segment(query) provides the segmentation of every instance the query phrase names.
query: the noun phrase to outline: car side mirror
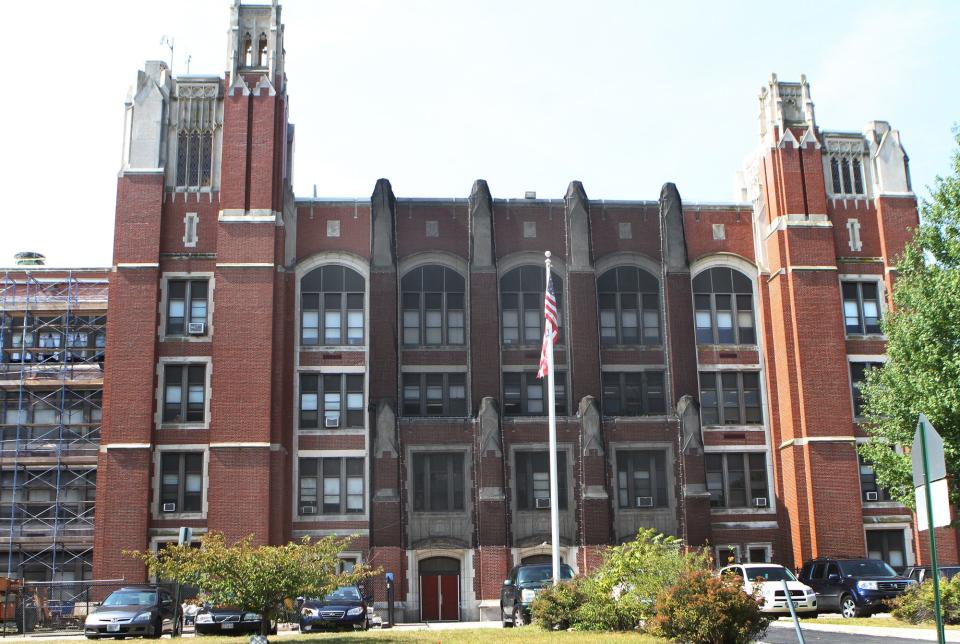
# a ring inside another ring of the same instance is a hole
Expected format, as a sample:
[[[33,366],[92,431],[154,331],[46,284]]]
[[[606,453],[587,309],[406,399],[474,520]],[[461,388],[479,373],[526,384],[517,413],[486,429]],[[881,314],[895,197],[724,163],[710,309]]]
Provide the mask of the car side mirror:
[[[511,583],[510,579],[506,579],[503,581],[503,585],[506,586],[511,584]]]
[[[834,573],[829,575],[828,574],[827,580],[828,582],[833,583],[839,583],[841,579],[839,574]]]

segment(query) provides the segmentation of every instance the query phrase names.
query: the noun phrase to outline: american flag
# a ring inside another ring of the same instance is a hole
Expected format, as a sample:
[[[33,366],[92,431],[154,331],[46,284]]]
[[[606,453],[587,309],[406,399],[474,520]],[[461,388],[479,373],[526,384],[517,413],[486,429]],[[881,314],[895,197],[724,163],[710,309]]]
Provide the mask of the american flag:
[[[545,294],[544,307],[544,316],[545,320],[543,341],[537,378],[542,379],[547,375],[548,369],[547,351],[556,343],[558,335],[558,328],[557,305],[555,294],[552,283],[552,279],[548,275]]]

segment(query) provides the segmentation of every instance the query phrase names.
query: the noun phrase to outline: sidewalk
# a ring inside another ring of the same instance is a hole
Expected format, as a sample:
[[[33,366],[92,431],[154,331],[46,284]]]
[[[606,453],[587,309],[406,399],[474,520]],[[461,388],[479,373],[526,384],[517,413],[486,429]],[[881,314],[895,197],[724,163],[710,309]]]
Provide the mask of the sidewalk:
[[[909,639],[924,641],[937,641],[935,628],[916,628],[880,627],[853,625],[849,626],[833,624],[818,624],[812,620],[805,620],[800,623],[802,632],[822,632],[842,634]],[[770,623],[770,629],[787,630],[794,631],[793,622],[779,620]],[[960,643],[960,631],[954,630],[945,630],[946,642],[955,642]]]

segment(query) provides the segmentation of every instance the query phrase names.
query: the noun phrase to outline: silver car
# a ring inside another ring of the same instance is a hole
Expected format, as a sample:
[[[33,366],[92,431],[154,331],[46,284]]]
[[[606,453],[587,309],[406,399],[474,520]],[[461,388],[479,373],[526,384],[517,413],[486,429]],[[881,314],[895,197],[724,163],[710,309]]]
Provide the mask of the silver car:
[[[97,639],[101,637],[110,637],[121,638],[131,636],[138,636],[158,638],[164,633],[168,632],[175,636],[182,630],[182,616],[180,607],[176,605],[172,596],[166,589],[150,586],[128,586],[119,589],[110,594],[99,607],[88,615],[85,622],[84,633],[88,639]]]

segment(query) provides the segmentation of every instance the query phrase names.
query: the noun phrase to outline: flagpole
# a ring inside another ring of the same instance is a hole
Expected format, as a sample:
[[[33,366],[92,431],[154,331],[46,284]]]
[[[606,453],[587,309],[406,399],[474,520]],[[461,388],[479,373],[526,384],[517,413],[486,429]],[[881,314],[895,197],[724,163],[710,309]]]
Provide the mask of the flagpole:
[[[547,389],[549,440],[550,494],[551,529],[551,554],[553,583],[558,584],[560,577],[559,515],[558,473],[554,373],[554,360],[553,341],[546,342],[547,368]],[[551,268],[550,251],[545,251],[546,284],[550,284]],[[553,328],[552,332],[557,334],[558,330]],[[545,325],[549,324],[545,319]]]

